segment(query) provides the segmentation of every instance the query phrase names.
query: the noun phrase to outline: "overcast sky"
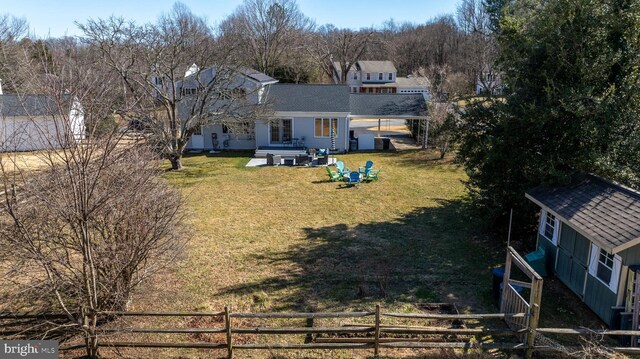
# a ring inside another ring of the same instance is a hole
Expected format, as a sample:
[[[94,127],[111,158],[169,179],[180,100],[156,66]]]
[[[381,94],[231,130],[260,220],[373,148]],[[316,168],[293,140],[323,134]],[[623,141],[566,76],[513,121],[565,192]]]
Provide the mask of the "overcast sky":
[[[74,0],[0,0],[0,14],[6,13],[26,18],[30,25],[31,33],[39,37],[54,37],[79,35],[79,31],[75,25],[75,21],[83,22],[89,18],[102,18],[114,15],[121,16],[142,23],[153,21],[161,14],[170,10],[175,0],[104,0],[100,1]],[[337,26],[358,29],[363,27],[378,26],[391,18],[400,23],[405,21],[417,23],[421,23],[440,15],[454,13],[459,0],[298,0],[299,7],[305,15],[315,20],[318,25],[331,23]],[[234,10],[243,0],[182,0],[195,14],[206,17],[213,24],[217,24]]]

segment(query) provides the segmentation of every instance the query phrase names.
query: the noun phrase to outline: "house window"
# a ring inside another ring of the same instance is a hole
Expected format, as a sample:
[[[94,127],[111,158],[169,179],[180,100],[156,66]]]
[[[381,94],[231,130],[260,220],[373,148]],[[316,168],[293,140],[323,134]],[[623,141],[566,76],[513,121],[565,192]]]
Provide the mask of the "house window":
[[[222,127],[222,133],[224,134],[228,134],[230,131],[227,125],[223,124]]]
[[[591,245],[589,267],[589,273],[610,289],[613,293],[617,293],[619,285],[622,264],[622,260],[620,256],[613,254],[609,254],[605,249],[601,248],[592,242]]]
[[[379,73],[379,78],[378,76],[379,80],[383,80],[383,73]]]
[[[388,76],[388,80],[390,80],[390,82],[393,78],[393,73],[389,73]]]
[[[338,138],[338,120],[335,118],[331,119],[325,118],[315,118],[315,137],[329,137],[332,129],[334,132],[334,136]]]
[[[355,80],[357,80],[358,79],[357,74],[358,73],[354,73],[353,78]]]
[[[370,80],[370,73],[367,73],[366,75],[366,79],[369,80]]]
[[[194,131],[193,135],[202,135],[202,126],[200,125],[196,125],[194,129]]]
[[[604,249],[600,249],[597,268],[596,277],[603,281],[605,284],[609,285],[612,276],[614,260],[614,255],[607,253]]]
[[[547,212],[545,218],[543,235],[549,240],[553,240],[555,228],[555,216],[552,214]]]

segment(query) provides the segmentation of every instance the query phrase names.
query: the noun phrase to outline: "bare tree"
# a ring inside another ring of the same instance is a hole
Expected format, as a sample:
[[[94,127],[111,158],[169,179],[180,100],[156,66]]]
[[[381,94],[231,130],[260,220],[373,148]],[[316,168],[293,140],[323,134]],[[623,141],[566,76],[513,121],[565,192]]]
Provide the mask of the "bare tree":
[[[170,161],[173,169],[181,169],[183,154],[191,136],[205,125],[237,121],[255,120],[261,107],[258,100],[258,88],[252,87],[243,73],[246,69],[230,64],[231,49],[220,46],[213,36],[211,29],[204,20],[192,14],[184,5],[177,3],[172,12],[161,17],[157,24],[140,26],[120,18],[91,20],[79,27],[85,32],[86,41],[90,48],[99,52],[105,65],[118,77],[121,83],[120,107],[117,113],[123,118],[143,124],[147,140],[162,156]]]
[[[239,45],[236,60],[243,62],[259,71],[273,76],[277,67],[286,62],[286,56],[294,53],[303,47],[305,34],[313,29],[314,23],[300,11],[295,0],[245,0],[230,17],[223,21],[220,27],[223,41]]]
[[[348,29],[339,29],[332,25],[326,25],[321,27],[315,36],[314,44],[310,51],[313,56],[324,72],[329,78],[333,78],[333,72],[334,62],[339,63],[340,79],[340,83],[346,83],[348,71],[362,58],[372,38],[373,30],[367,30],[355,31]]]
[[[44,144],[46,150],[33,154],[38,166],[27,166],[14,154],[3,154],[0,158],[0,248],[12,250],[0,251],[0,280],[4,283],[0,308],[4,311],[28,310],[65,313],[66,318],[59,323],[43,322],[36,329],[40,338],[49,336],[52,330],[80,335],[85,339],[87,357],[98,358],[98,316],[100,312],[126,309],[133,292],[143,280],[178,254],[184,243],[179,231],[181,200],[179,191],[168,186],[160,176],[158,161],[146,146],[126,143],[117,127],[99,137],[95,136],[94,125],[81,133],[74,123],[83,117],[86,124],[98,124],[113,106],[113,83],[101,73],[101,68],[85,58],[56,59],[56,73],[31,77],[27,87],[39,96],[20,93],[16,96],[21,118],[33,128],[26,140],[37,140]],[[24,57],[23,67],[31,65],[32,58]]]
[[[22,18],[17,18],[8,14],[2,14],[0,18],[0,81],[4,81],[5,86],[2,91],[14,92],[21,82],[19,78],[20,67],[18,65],[18,59],[20,55],[20,51],[19,40],[27,34],[28,28],[28,24],[26,20]],[[7,81],[12,77],[14,81]]]

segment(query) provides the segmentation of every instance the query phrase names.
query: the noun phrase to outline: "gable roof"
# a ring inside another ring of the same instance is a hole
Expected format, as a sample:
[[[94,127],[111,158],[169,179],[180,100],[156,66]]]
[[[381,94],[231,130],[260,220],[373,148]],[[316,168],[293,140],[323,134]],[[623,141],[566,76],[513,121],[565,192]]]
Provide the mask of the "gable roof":
[[[422,94],[377,94],[353,93],[349,95],[350,105],[351,117],[373,117],[414,118],[421,118],[425,116],[427,111],[425,99]]]
[[[555,214],[577,231],[603,248],[613,253],[617,253],[640,243],[640,193],[636,191],[593,175],[583,175],[575,178],[571,185],[555,187],[539,187],[526,192],[526,197],[542,207]]]
[[[269,84],[276,83],[279,81],[263,73],[251,68],[245,67],[243,67],[238,69],[238,71],[247,77],[262,84]]]
[[[376,72],[397,72],[397,71],[392,61],[375,61],[361,60],[356,62],[352,67],[351,65],[350,71],[358,71],[375,73]],[[340,62],[334,61],[333,65],[336,71],[342,71]]]
[[[356,62],[356,68],[363,72],[368,72],[372,73],[377,72],[397,72],[397,71],[392,61],[361,61]]]
[[[49,116],[59,111],[56,103],[52,97],[44,95],[21,95],[21,96],[9,94],[0,95],[0,117],[45,116]]]
[[[278,83],[270,86],[267,100],[272,106],[275,111],[292,112],[322,112],[347,113],[350,111],[349,106],[349,87],[345,85],[321,84],[282,84]]]

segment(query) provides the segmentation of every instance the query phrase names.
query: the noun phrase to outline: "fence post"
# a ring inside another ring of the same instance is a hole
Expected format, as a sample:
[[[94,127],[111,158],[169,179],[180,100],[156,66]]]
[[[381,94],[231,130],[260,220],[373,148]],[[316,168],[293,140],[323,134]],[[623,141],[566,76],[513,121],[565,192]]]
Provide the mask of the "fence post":
[[[534,278],[532,280],[532,288],[530,308],[529,326],[527,334],[526,343],[527,347],[526,354],[526,358],[528,359],[532,358],[534,350],[535,344],[536,335],[539,319],[541,304],[541,297],[543,280]]]
[[[232,359],[233,357],[232,333],[231,328],[231,320],[230,316],[229,309],[226,305],[224,308],[225,326],[227,342],[228,355],[228,359]]]
[[[500,312],[505,314],[505,308],[504,308],[507,291],[511,274],[512,259],[512,255],[510,247],[507,249],[507,253],[505,265],[505,269],[503,279],[503,285],[502,292],[500,298]]]
[[[374,348],[374,357],[377,358],[379,357],[379,350],[380,328],[380,305],[376,303],[375,317]]]

